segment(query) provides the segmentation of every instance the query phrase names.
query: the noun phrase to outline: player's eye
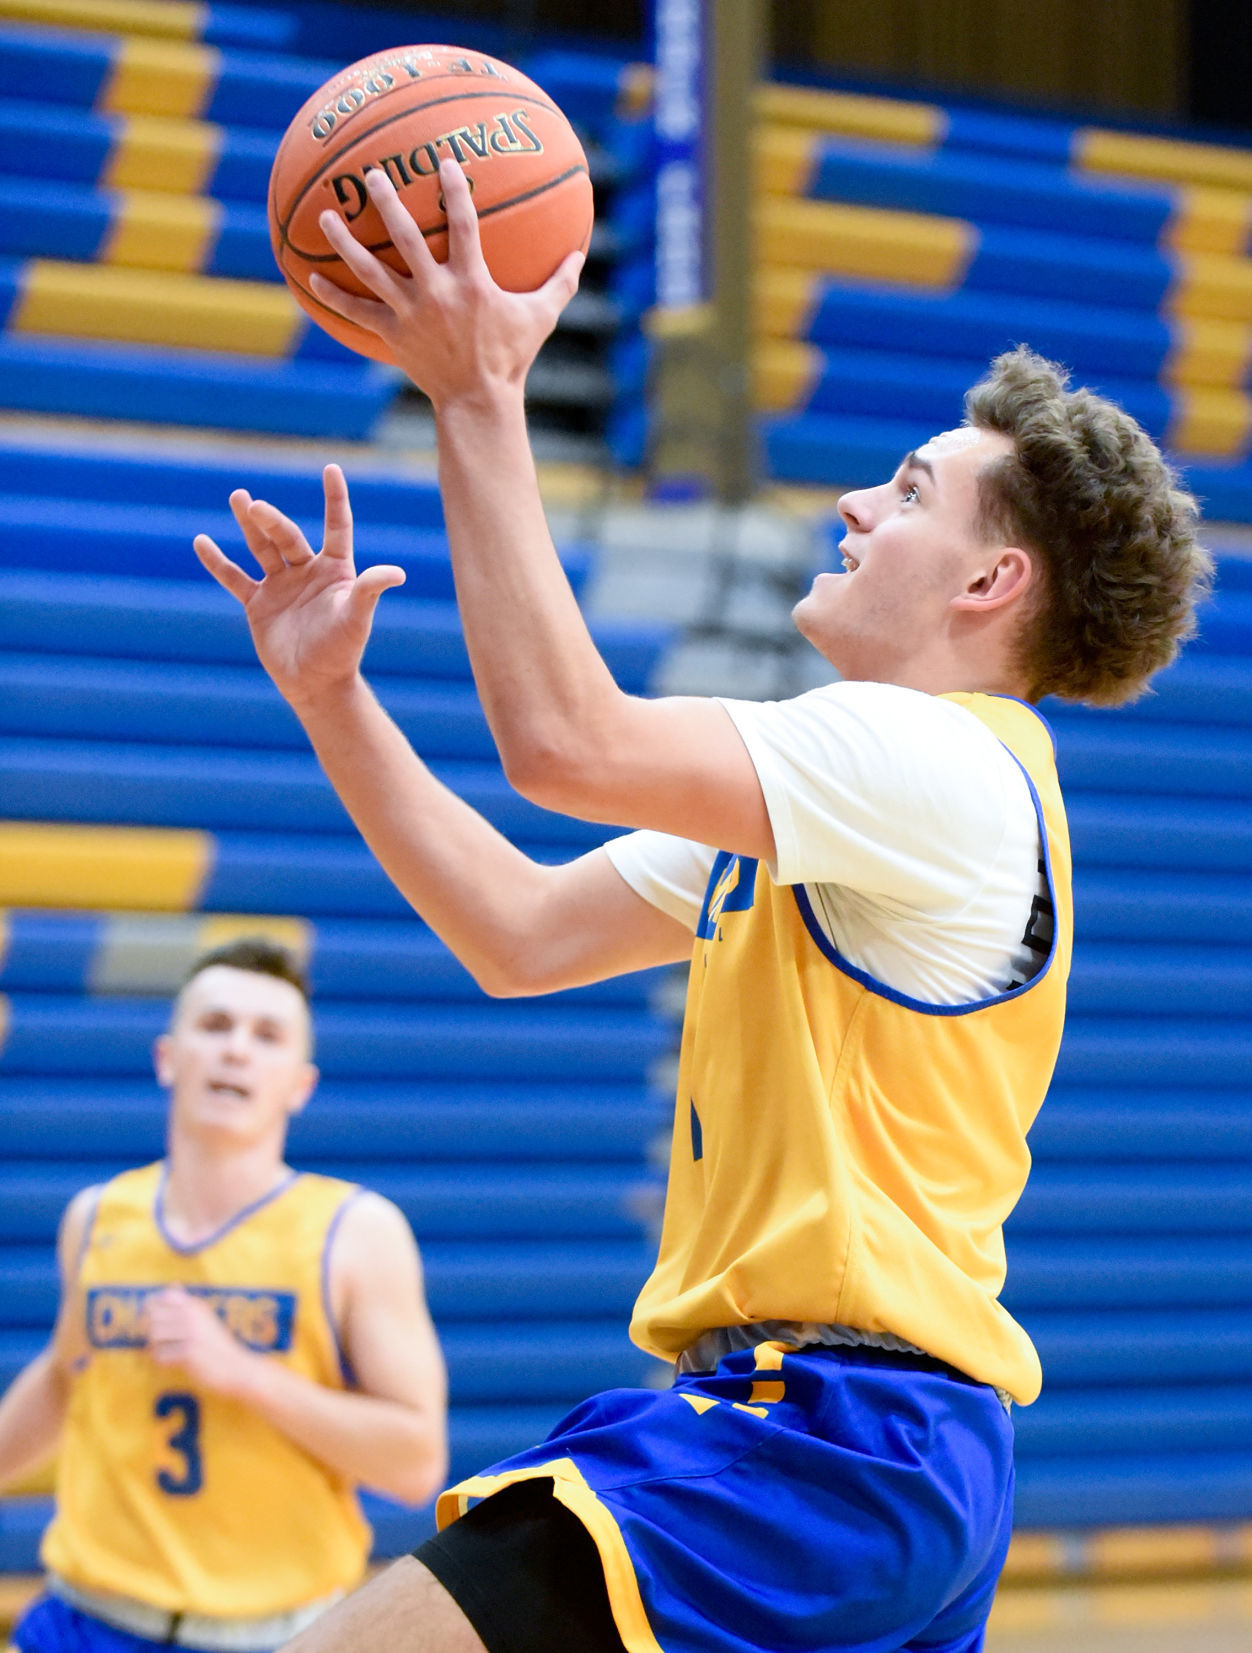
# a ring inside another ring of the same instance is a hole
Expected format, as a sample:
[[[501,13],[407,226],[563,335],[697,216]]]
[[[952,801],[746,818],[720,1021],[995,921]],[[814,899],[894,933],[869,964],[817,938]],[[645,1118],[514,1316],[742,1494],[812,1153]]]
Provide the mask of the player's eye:
[[[902,494],[902,503],[916,503],[920,501],[920,491],[918,485],[914,483],[904,487]]]

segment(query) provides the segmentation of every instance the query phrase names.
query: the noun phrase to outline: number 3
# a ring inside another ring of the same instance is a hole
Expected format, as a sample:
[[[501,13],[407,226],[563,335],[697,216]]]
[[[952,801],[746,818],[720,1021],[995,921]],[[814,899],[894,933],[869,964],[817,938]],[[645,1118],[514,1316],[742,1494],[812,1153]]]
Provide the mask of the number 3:
[[[157,1485],[166,1493],[177,1496],[188,1496],[199,1492],[203,1484],[203,1469],[200,1442],[200,1403],[195,1395],[185,1392],[166,1392],[158,1397],[155,1406],[155,1416],[159,1419],[176,1418],[180,1425],[169,1436],[166,1443],[170,1450],[180,1455],[184,1461],[181,1475],[172,1474],[168,1469],[159,1469],[156,1474]]]

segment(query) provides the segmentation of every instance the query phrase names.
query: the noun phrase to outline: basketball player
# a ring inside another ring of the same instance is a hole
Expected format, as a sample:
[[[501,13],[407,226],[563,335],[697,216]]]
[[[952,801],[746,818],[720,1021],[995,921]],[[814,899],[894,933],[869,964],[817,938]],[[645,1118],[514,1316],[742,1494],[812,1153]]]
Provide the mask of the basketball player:
[[[0,1483],[38,1464],[59,1444],[56,1515],[42,1546],[48,1587],[19,1620],[13,1640],[22,1653],[149,1653],[155,1645],[250,1653],[275,1648],[361,1579],[371,1540],[354,1492],[362,1483],[411,1504],[432,1498],[445,1473],[445,1376],[424,1299],[419,1258],[405,1219],[391,1203],[343,1181],[292,1171],[282,1157],[288,1122],[307,1102],[316,1080],[305,984],[291,955],[263,940],[242,940],[206,954],[195,964],[155,1050],[157,1077],[170,1094],[167,1158],[79,1193],[66,1210],[59,1241],[63,1301],[50,1347],[21,1372],[0,1405]]]
[[[394,882],[492,994],[533,994],[685,958],[691,963],[661,1254],[631,1323],[636,1343],[675,1364],[671,1389],[609,1392],[576,1409],[545,1442],[445,1493],[440,1534],[296,1639],[297,1653],[551,1653],[974,1652],[1009,1541],[1012,1489],[1011,1401],[1033,1401],[1042,1379],[1032,1343],[997,1301],[1006,1271],[1001,1229],[1028,1175],[1026,1132],[1043,1098],[1060,1041],[1071,934],[1069,846],[1049,731],[1033,704],[1049,692],[1111,705],[1136,695],[1188,634],[1211,564],[1194,539],[1194,505],[1134,421],[1023,350],[1000,359],[967,399],[967,422],[906,455],[892,478],[841,498],[844,573],[819,575],[793,617],[842,680],[783,704],[626,696],[614,685],[583,624],[546,529],[524,421],[525,374],[576,282],[576,257],[534,295],[499,292],[482,264],[469,189],[455,165],[443,169],[452,256],[437,266],[381,171],[368,184],[409,275],[388,270],[329,215],[325,233],[374,299],[316,282],[320,301],[380,335],[432,402],[458,600],[480,694],[509,780],[539,805],[637,829],[565,867],[536,866],[433,778],[374,700],[359,671],[374,606],[400,569],[354,570],[343,474],[327,467],[325,540],[320,555],[272,504],[231,496],[260,580],[199,538],[201,561],[245,606],[259,656],[303,724],[331,781]]]

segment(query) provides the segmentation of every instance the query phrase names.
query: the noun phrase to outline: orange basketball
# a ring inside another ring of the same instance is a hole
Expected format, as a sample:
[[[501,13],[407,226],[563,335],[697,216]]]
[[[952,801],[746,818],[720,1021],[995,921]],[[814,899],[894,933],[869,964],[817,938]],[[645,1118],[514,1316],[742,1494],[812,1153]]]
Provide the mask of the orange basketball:
[[[268,201],[271,240],[278,267],[300,305],[331,335],[376,361],[392,360],[379,337],[348,322],[319,302],[307,285],[310,273],[317,270],[347,290],[371,296],[328,245],[317,219],[328,207],[340,213],[367,247],[396,270],[404,268],[365,189],[364,175],[371,167],[385,169],[438,261],[447,260],[448,236],[437,173],[440,160],[450,156],[462,165],[472,187],[486,263],[499,286],[527,292],[543,284],[571,250],[588,248],[593,220],[592,190],[585,153],[568,120],[537,85],[500,60],[449,46],[425,45],[383,51],[345,68],[304,104],[282,139],[271,172]]]

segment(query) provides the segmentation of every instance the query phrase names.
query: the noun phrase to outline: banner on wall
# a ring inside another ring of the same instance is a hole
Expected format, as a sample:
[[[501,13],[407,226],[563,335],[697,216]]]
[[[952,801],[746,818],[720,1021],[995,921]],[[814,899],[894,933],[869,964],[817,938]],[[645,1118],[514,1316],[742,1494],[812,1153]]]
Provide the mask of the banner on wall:
[[[710,276],[705,220],[706,162],[704,139],[710,123],[706,120],[707,46],[706,14],[713,0],[652,0],[653,55],[655,67],[654,114],[656,134],[656,302],[661,326],[701,307],[709,297]]]

